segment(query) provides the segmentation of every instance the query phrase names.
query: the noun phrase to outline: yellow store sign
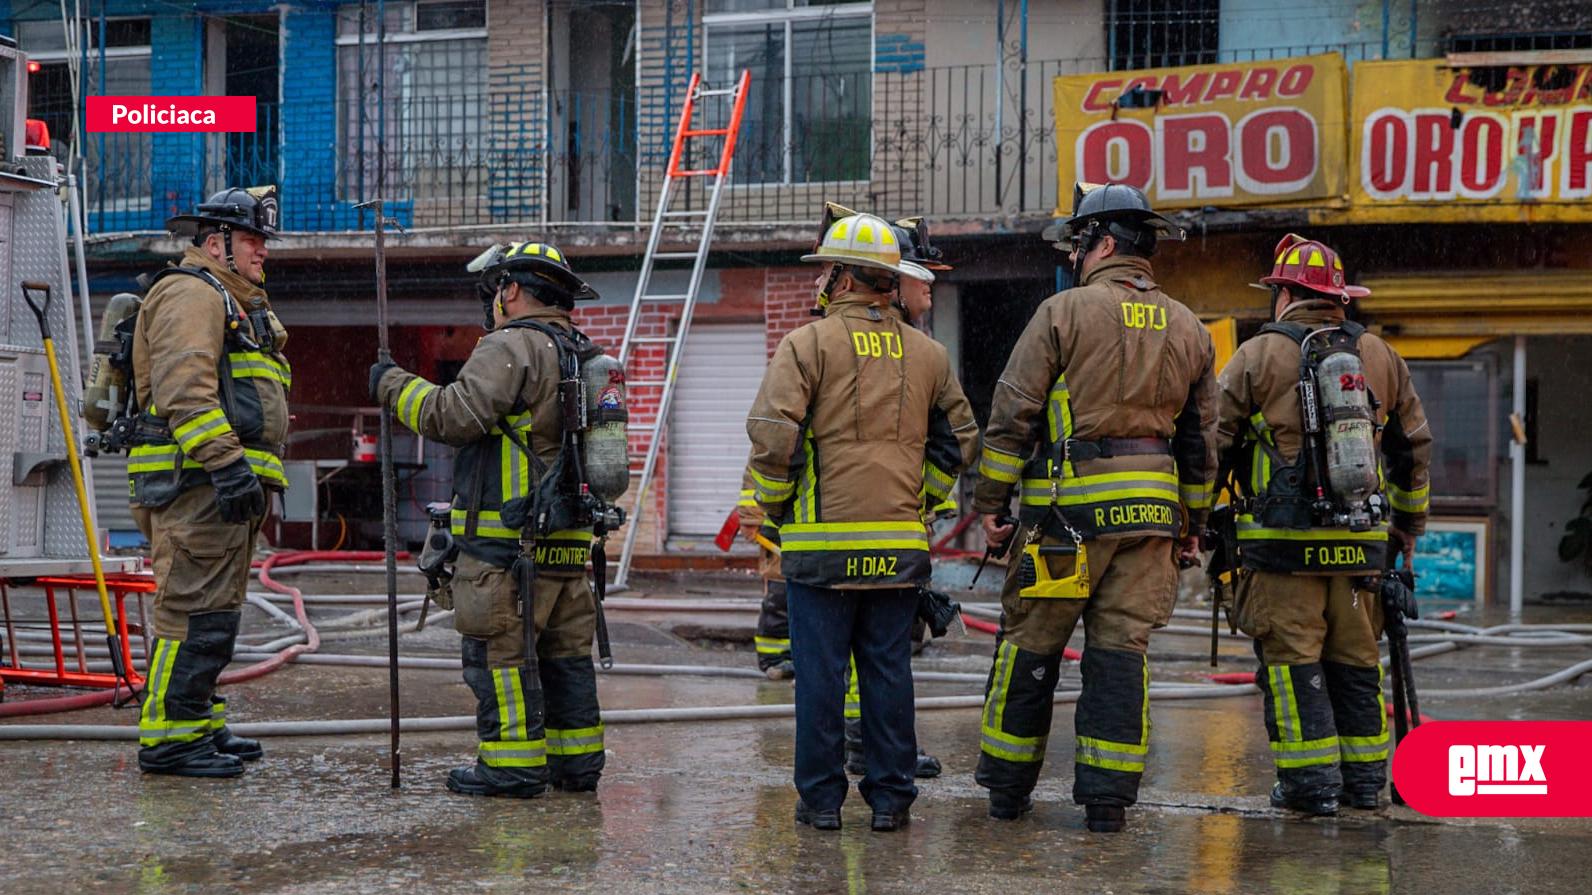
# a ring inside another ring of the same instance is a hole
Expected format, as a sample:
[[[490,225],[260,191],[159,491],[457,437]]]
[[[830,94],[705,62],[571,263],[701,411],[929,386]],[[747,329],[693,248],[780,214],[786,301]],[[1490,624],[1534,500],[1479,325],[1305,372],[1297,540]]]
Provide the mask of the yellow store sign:
[[[1260,62],[1143,70],[1056,77],[1054,85],[1060,182],[1123,182],[1144,190],[1156,208],[1336,203],[1346,191],[1345,133],[1346,129],[1345,68],[1341,56],[1334,54]],[[1148,107],[1136,107],[1135,101],[1146,98]],[[1065,202],[1071,188],[1062,189]]]
[[[1475,69],[1451,68],[1436,60],[1358,63],[1354,69],[1353,104],[1355,136],[1352,202],[1365,207],[1463,205],[1518,206],[1573,203],[1580,218],[1587,218],[1586,201],[1592,194],[1592,65],[1502,66]]]

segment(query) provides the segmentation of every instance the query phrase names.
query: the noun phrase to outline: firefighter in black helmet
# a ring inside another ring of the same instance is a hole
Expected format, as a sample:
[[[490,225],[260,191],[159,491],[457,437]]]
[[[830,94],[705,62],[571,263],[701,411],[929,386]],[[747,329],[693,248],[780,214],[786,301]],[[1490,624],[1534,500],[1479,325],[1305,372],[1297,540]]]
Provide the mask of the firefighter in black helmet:
[[[153,623],[155,643],[140,721],[140,767],[144,772],[203,777],[231,777],[243,773],[243,762],[262,757],[260,743],[233,735],[225,726],[225,700],[214,692],[218,677],[233,655],[257,532],[266,510],[268,490],[287,487],[281,457],[286,439],[291,372],[283,352],[287,338],[262,289],[267,240],[278,234],[279,210],[276,187],[222,190],[190,212],[170,218],[169,230],[192,239],[179,264],[159,273],[138,313],[133,346],[134,381],[140,416],[129,456],[130,497],[136,522],[150,541],[157,582]]]
[[[564,423],[557,399],[561,351],[554,339],[591,345],[570,321],[575,302],[599,297],[552,244],[525,242],[489,248],[466,268],[477,275],[487,331],[452,384],[441,387],[393,365],[377,363],[371,369],[371,394],[418,435],[455,446],[451,530],[460,551],[453,579],[455,626],[462,636],[463,677],[477,698],[478,751],[476,764],[452,769],[446,782],[450,789],[464,794],[532,798],[552,786],[567,791],[595,791],[604,765],[603,732],[591,655],[597,609],[585,573],[593,534],[590,526],[538,533],[532,598],[536,656],[525,655],[524,625],[514,568],[542,470],[558,462]]]

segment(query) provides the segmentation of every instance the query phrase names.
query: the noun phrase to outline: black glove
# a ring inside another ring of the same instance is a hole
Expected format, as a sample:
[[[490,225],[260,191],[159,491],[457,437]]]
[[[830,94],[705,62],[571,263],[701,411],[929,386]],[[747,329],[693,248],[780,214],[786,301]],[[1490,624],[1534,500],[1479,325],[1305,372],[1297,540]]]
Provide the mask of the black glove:
[[[242,524],[264,515],[266,505],[264,491],[258,478],[244,458],[240,458],[232,463],[210,473],[216,495],[217,507],[224,522],[236,524]]]
[[[381,380],[387,371],[398,367],[398,365],[390,361],[379,361],[370,367],[369,380],[369,393],[372,401],[380,402],[378,391]]]

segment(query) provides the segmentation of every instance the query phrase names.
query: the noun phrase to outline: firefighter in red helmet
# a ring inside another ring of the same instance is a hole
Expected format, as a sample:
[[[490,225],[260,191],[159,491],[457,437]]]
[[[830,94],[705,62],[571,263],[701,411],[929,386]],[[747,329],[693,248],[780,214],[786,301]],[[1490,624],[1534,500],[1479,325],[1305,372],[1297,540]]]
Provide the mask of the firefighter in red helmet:
[[[1409,557],[1426,521],[1431,433],[1405,361],[1384,341],[1344,315],[1348,303],[1370,291],[1347,283],[1341,257],[1324,243],[1289,234],[1275,247],[1273,271],[1256,285],[1271,291],[1273,321],[1239,349],[1219,375],[1219,434],[1223,478],[1233,476],[1236,498],[1232,537],[1238,551],[1235,592],[1238,625],[1254,639],[1265,722],[1278,776],[1271,803],[1313,816],[1335,813],[1341,801],[1365,810],[1378,807],[1389,754],[1378,647],[1384,619],[1373,576],[1380,576],[1390,548]],[[1310,425],[1308,413],[1331,422],[1330,426]]]

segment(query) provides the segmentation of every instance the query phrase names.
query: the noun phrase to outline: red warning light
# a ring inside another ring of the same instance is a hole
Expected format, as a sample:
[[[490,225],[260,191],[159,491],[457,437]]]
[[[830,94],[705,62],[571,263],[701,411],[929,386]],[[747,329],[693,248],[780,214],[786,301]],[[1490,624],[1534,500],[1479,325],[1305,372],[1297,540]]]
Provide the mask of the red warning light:
[[[27,64],[27,70],[29,74],[37,73],[41,70],[42,66],[39,62],[30,60]]]

